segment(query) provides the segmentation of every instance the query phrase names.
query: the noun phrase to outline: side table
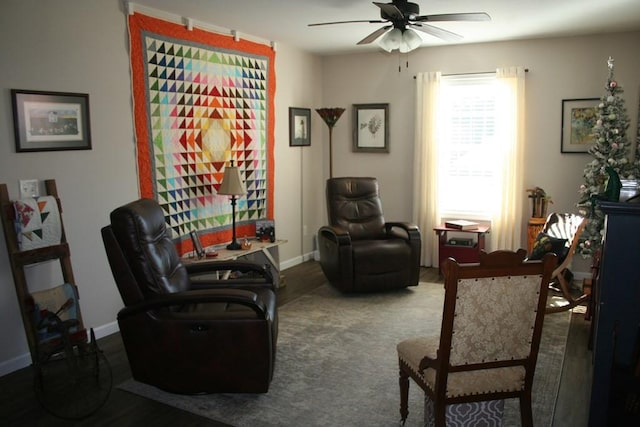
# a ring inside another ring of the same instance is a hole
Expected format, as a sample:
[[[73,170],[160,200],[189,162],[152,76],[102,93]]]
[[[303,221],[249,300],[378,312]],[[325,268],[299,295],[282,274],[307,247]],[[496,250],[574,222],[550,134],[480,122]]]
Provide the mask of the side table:
[[[228,250],[225,246],[204,248],[206,252],[216,251],[219,254],[215,257],[198,259],[191,253],[182,258],[183,263],[194,263],[215,260],[234,260],[238,259],[242,260],[255,262],[262,265],[267,264],[270,268],[273,275],[274,284],[277,288],[284,287],[284,278],[280,275],[279,255],[278,246],[288,242],[285,240],[277,240],[274,242],[266,241],[250,240],[251,248],[238,250]]]
[[[490,230],[490,226],[479,225],[477,229],[467,230],[454,229],[441,225],[433,228],[438,238],[438,266],[440,274],[441,272],[441,265],[447,258],[451,257],[460,263],[474,263],[479,262],[479,257],[480,251],[485,249],[485,236]],[[475,242],[471,246],[455,245],[449,245],[449,233],[460,233],[471,234]]]

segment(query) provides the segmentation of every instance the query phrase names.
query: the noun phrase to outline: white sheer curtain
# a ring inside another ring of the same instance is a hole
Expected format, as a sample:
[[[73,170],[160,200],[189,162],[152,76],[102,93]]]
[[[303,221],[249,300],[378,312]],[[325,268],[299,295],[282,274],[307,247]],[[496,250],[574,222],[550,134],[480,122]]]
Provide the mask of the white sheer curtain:
[[[502,196],[496,205],[491,218],[490,250],[505,249],[515,250],[522,247],[521,242],[523,205],[526,200],[523,184],[523,168],[525,105],[525,71],[523,67],[509,67],[496,70],[500,93],[503,95],[502,110],[499,115],[500,147],[496,150],[497,164],[502,164],[501,176]],[[438,266],[437,240],[432,228],[441,222],[441,215],[438,208],[438,109],[441,72],[426,72],[417,74],[415,147],[414,168],[414,188],[413,221],[419,226],[422,233],[422,266]]]
[[[439,224],[440,219],[437,207],[438,194],[437,167],[437,106],[441,75],[440,71],[417,74],[416,114],[414,173],[413,220],[421,230],[422,235],[421,264],[425,266],[438,266],[437,240],[432,229]]]
[[[523,184],[525,110],[525,69],[520,67],[497,68],[497,77],[499,86],[503,96],[502,110],[499,116],[503,118],[498,127],[500,131],[500,149],[496,153],[502,156],[502,184],[501,199],[492,216],[492,227],[490,235],[491,243],[491,250],[505,249],[514,250],[522,247],[522,221],[523,205],[526,200]]]

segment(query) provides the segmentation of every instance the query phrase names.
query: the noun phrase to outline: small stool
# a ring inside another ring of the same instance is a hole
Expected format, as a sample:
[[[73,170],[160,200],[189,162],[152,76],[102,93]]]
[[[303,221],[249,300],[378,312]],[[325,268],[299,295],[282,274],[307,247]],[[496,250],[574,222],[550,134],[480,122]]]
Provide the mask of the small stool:
[[[446,423],[447,427],[474,427],[478,426],[489,427],[501,427],[504,409],[504,400],[494,400],[492,401],[485,401],[466,403],[453,404],[446,407]],[[425,427],[435,427],[434,407],[434,403],[429,397],[425,395],[424,424]]]

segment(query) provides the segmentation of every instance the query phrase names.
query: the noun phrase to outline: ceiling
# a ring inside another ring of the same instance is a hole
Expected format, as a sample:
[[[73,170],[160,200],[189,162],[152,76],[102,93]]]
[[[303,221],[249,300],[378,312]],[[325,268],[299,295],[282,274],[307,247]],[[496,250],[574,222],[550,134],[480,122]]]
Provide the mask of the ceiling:
[[[142,6],[141,13],[151,13],[146,7],[196,20],[196,27],[200,22],[223,28],[237,31],[241,38],[243,35],[293,46],[320,55],[375,50],[381,49],[374,43],[357,47],[356,43],[384,24],[354,23],[315,27],[307,26],[312,23],[352,20],[380,20],[379,8],[365,0],[136,0],[133,7]],[[466,12],[487,12],[492,18],[491,22],[448,22],[433,24],[461,35],[465,38],[455,44],[592,34],[640,30],[640,0],[412,0],[419,5],[421,15]],[[423,46],[436,46],[452,44],[422,33]]]

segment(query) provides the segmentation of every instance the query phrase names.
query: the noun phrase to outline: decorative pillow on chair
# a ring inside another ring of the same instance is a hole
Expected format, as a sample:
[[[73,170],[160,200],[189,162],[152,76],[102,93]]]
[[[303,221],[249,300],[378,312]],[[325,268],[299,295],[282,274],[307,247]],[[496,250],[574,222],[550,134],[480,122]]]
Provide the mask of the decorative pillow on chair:
[[[566,255],[567,249],[566,247],[567,239],[556,238],[541,232],[538,235],[532,249],[531,253],[528,257],[529,260],[540,260],[547,252],[556,253],[559,263]]]

